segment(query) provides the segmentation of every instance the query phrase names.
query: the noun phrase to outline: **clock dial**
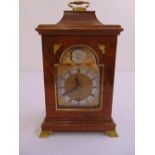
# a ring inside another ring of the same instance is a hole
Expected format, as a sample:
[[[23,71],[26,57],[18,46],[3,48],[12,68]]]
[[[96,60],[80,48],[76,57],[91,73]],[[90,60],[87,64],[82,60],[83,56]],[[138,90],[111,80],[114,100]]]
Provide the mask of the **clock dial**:
[[[57,69],[57,97],[56,95],[57,103],[57,109],[66,109],[73,109],[78,110],[83,108],[84,109],[89,109],[91,110],[100,109],[102,104],[101,89],[100,77],[102,74],[99,66],[97,66],[98,62],[98,58],[95,53],[96,53],[90,46],[79,44],[77,44],[70,47],[65,50],[60,58],[60,64],[58,68]]]
[[[69,69],[62,74],[59,78],[58,83],[58,93],[61,98],[63,101],[63,106],[86,106],[90,107],[91,106],[98,105],[99,103],[98,99],[99,95],[98,96],[99,88],[99,78],[98,74],[89,68],[85,67],[76,67]]]

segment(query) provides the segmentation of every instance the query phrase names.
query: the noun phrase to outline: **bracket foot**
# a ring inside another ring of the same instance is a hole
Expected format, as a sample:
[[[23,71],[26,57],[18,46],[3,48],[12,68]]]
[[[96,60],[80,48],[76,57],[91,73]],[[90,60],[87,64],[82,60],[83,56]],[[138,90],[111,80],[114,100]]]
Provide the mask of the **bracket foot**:
[[[48,138],[50,134],[51,136],[53,133],[53,131],[41,131],[39,137],[42,138]]]
[[[114,138],[118,137],[118,133],[114,130],[110,130],[112,131],[105,131],[105,134],[110,137],[116,137]]]

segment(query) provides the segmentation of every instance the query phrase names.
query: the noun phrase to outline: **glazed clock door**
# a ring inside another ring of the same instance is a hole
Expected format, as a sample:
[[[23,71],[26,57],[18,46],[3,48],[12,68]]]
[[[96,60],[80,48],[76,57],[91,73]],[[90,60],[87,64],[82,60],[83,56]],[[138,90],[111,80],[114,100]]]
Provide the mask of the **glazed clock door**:
[[[101,93],[103,88],[102,87],[103,66],[98,65],[98,59],[96,55],[94,50],[90,47],[85,45],[75,45],[71,47],[70,47],[64,51],[60,59],[60,64],[56,65],[56,80],[57,78],[56,87],[56,110],[89,110],[100,110],[102,107],[102,97]]]

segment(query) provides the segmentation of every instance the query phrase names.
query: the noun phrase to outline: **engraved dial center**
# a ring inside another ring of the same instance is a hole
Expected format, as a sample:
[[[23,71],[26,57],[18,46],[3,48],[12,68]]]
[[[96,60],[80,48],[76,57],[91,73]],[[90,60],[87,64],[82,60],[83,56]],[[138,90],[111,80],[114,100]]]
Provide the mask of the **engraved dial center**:
[[[76,100],[82,100],[86,98],[90,95],[92,87],[92,83],[91,79],[87,76],[83,74],[79,73],[72,75],[68,78],[66,79],[65,84],[65,91],[71,99]]]

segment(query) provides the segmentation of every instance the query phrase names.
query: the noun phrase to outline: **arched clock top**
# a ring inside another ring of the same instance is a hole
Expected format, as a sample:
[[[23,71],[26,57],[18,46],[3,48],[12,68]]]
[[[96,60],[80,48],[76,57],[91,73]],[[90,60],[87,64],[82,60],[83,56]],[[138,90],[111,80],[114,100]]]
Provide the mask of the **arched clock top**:
[[[97,54],[94,49],[87,45],[80,44],[76,44],[76,45],[71,46],[64,50],[64,51],[61,55],[60,60],[60,64],[74,65],[75,64],[84,64],[86,65],[93,64],[97,65],[99,61],[98,55]]]

